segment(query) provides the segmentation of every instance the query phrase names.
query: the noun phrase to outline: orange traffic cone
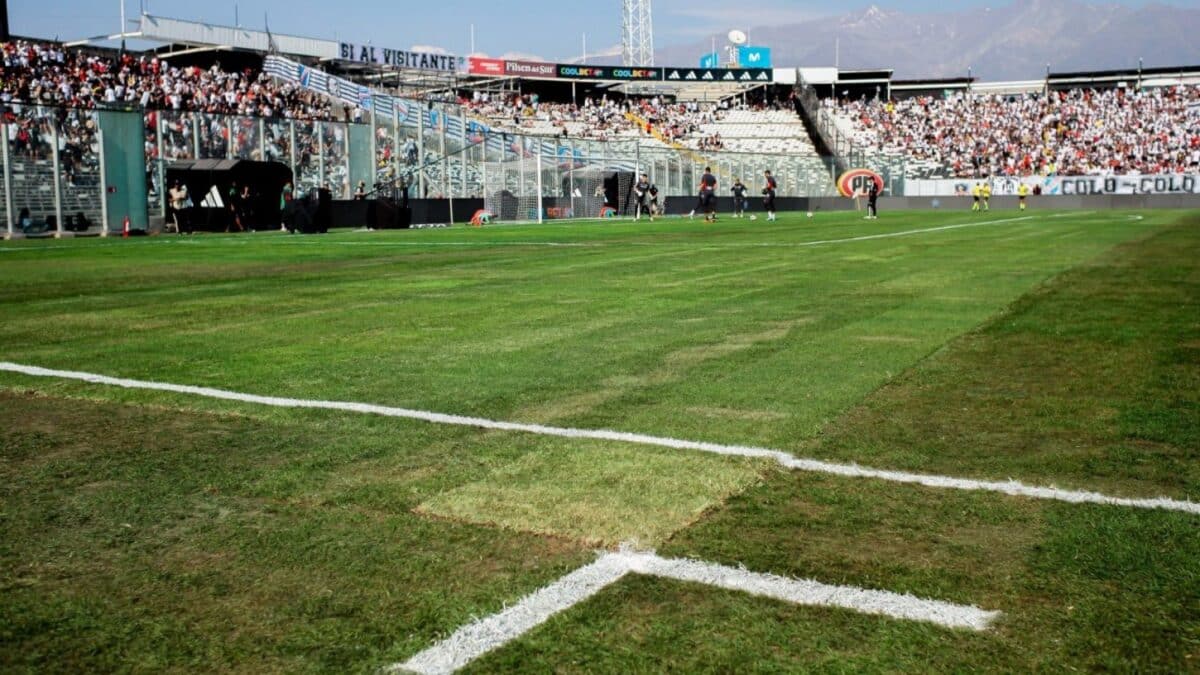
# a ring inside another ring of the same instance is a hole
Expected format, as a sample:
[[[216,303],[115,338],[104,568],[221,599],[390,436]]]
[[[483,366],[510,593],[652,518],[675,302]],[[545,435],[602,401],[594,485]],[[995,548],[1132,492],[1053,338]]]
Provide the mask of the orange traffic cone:
[[[128,238],[130,235],[130,217],[126,216],[123,222],[123,238]]]

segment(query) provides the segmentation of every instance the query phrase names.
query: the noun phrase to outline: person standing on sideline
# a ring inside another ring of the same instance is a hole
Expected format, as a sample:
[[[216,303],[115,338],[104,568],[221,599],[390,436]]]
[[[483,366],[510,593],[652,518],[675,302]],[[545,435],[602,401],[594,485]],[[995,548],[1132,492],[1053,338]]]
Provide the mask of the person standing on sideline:
[[[234,226],[240,232],[244,232],[244,227],[241,221],[241,213],[239,203],[241,194],[236,181],[231,183],[228,193],[228,202],[227,206],[229,213],[229,220],[227,224],[225,232],[229,233]]]
[[[712,223],[716,221],[716,200],[715,193],[717,186],[717,179],[712,173],[711,167],[705,167],[705,173],[701,176],[700,193],[700,199],[704,209],[705,215],[705,222]]]
[[[865,219],[872,220],[878,220],[878,213],[877,202],[880,192],[880,187],[878,181],[871,180],[867,193],[868,201],[868,214]]]
[[[354,201],[362,201],[366,199],[366,188],[365,181],[360,180],[355,190],[353,197]]]
[[[293,184],[289,181],[282,188],[280,199],[281,231],[289,231],[289,225],[292,224],[294,191]]]
[[[186,231],[190,233],[190,228],[187,221],[188,211],[187,213],[189,198],[187,188],[180,180],[175,180],[169,192],[169,199],[175,226],[175,233],[182,234]]]
[[[1019,198],[1019,211],[1027,211],[1027,200],[1030,190],[1026,183],[1023,182],[1018,185],[1017,193]]]
[[[982,189],[983,211],[990,211],[990,199],[992,195],[992,189],[990,180],[986,180],[982,185]]]
[[[637,182],[634,186],[635,199],[635,221],[640,221],[643,213],[649,212],[650,219],[653,220],[653,212],[649,211],[649,194],[651,185],[646,174],[641,174]]]
[[[733,218],[744,218],[746,208],[748,201],[746,197],[747,187],[737,178],[731,189],[734,203],[733,210]]]
[[[981,182],[977,182],[973,187],[971,191],[973,199],[972,211],[977,212],[981,210],[981,203],[983,191]]]
[[[771,171],[768,170],[764,172],[765,178],[765,184],[762,193],[764,196],[764,207],[768,215],[768,221],[776,221],[777,217],[775,201],[778,184]]]

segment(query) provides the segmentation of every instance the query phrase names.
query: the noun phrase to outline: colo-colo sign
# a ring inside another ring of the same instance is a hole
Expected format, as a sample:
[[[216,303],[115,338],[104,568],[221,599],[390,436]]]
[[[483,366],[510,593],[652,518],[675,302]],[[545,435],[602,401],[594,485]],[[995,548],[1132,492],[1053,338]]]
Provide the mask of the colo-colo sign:
[[[884,179],[880,174],[868,169],[853,169],[844,173],[838,178],[837,185],[840,194],[845,197],[852,197],[865,193],[873,180],[882,192],[884,188]]]
[[[371,46],[361,46],[350,43],[339,43],[339,59],[349,61],[394,67],[402,69],[425,70],[445,72],[455,72],[464,68],[465,60],[461,57],[451,55],[390,49]]]
[[[1104,176],[1058,177],[1058,189],[1051,194],[1072,195],[1127,195],[1150,194],[1197,194],[1199,186],[1196,175],[1136,175],[1132,176]]]
[[[557,69],[558,77],[571,79],[606,80],[639,81],[661,81],[663,77],[663,68],[606,67],[558,64]]]

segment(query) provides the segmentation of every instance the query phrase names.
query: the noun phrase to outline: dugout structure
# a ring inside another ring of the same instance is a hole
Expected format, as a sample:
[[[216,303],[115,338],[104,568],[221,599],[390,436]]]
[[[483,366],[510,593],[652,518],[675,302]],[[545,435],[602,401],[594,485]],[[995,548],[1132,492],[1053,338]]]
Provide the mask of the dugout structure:
[[[189,215],[195,228],[201,230],[218,231],[227,227],[232,220],[228,193],[233,186],[250,188],[251,199],[242,205],[249,221],[244,223],[249,229],[278,230],[283,218],[280,205],[283,186],[293,181],[292,171],[282,163],[239,160],[180,160],[166,166],[165,174],[168,187],[177,180],[186,185],[194,206]],[[331,199],[327,196],[322,201],[327,204]],[[297,198],[304,197],[306,194],[298,194]]]

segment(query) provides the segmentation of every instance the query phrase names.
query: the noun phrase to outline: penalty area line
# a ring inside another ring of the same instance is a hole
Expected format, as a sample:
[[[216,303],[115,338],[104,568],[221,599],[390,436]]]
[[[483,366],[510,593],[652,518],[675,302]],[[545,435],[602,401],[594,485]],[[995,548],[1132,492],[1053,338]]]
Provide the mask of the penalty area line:
[[[465,625],[443,640],[403,662],[384,667],[384,672],[409,672],[433,675],[451,673],[466,666],[472,661],[515,640],[558,614],[587,600],[631,573],[703,585],[768,598],[801,606],[831,607],[902,620],[930,623],[947,628],[984,632],[1001,613],[898,593],[795,579],[687,559],[666,559],[654,554],[622,550],[603,554],[594,562],[576,570],[497,613]]]
[[[312,400],[256,395],[213,388],[120,378],[90,373],[50,369],[0,361],[0,370],[33,377],[71,380],[130,389],[159,391],[282,408],[333,410],[425,421],[430,423],[576,439],[598,440],[692,451],[728,456],[769,459],[788,469],[852,478],[864,478],[943,489],[993,492],[1012,496],[1080,504],[1088,503],[1133,508],[1175,511],[1200,515],[1200,503],[1169,498],[1127,498],[1110,496],[1095,492],[1026,485],[1015,480],[1002,482],[885,470],[797,457],[785,451],[747,446],[728,445],[609,430],[567,428],[512,422],[355,402]]]

